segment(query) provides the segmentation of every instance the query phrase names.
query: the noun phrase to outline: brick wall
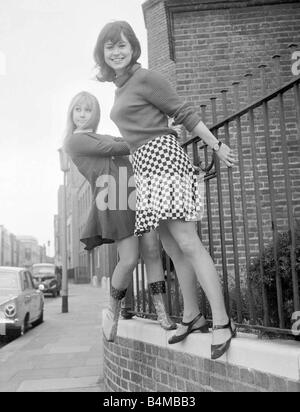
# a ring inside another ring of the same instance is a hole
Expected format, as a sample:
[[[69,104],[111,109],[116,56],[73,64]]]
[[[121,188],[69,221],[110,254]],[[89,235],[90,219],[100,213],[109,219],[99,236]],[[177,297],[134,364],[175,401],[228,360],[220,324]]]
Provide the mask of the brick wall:
[[[163,1],[149,0],[143,6],[148,35],[149,53],[149,68],[160,71],[173,82],[179,94],[192,103],[200,115],[202,105],[206,105],[205,120],[209,127],[213,124],[210,97],[216,97],[217,120],[222,120],[224,113],[220,91],[227,88],[228,109],[230,114],[236,110],[233,82],[239,81],[239,108],[274,89],[293,78],[291,71],[291,49],[287,48],[290,43],[298,43],[300,48],[300,3],[295,1],[246,0],[242,1],[186,0],[182,1],[174,0]],[[240,181],[241,171],[238,165],[233,171],[234,201],[237,240],[237,247],[233,245],[232,220],[228,191],[229,183],[226,168],[221,167],[222,195],[221,213],[224,215],[226,260],[225,267],[222,258],[221,234],[216,178],[209,182],[211,193],[209,207],[212,213],[213,243],[214,258],[220,273],[229,276],[232,286],[237,270],[233,260],[238,257],[239,273],[243,279],[246,268],[246,250],[241,187],[245,188],[245,200],[248,230],[246,236],[249,242],[250,257],[255,257],[259,251],[258,230],[258,218],[262,219],[263,244],[267,245],[273,238],[270,189],[271,185],[267,175],[267,151],[264,139],[263,114],[261,110],[255,110],[255,148],[257,160],[254,164],[248,116],[244,116],[241,123],[242,129],[242,139],[237,143],[237,132],[234,124],[230,130],[230,146],[238,151],[238,145],[242,146],[241,154],[244,162],[245,182]],[[278,106],[277,102],[270,104],[270,163],[272,167],[271,175],[273,180],[276,221],[278,232],[288,230],[287,200],[287,191],[292,190],[292,211],[295,218],[300,218],[300,143],[294,94],[290,91],[285,97],[286,117],[285,121],[289,163],[287,170],[290,188],[285,186],[282,152],[282,139],[280,131]],[[208,233],[207,218],[202,221],[202,235],[204,242],[208,247]],[[261,78],[261,69],[257,68],[262,63],[266,65],[265,73],[266,87],[264,92]],[[255,184],[259,188],[260,210],[255,195]],[[280,54],[280,67],[277,71],[277,61],[271,57]],[[253,168],[257,168],[258,182],[254,178]],[[219,138],[224,140],[224,131],[220,131]],[[245,74],[252,72],[252,78],[245,78]]]
[[[147,0],[143,6],[146,26],[148,34],[148,44],[149,68],[163,72],[171,79],[175,75],[178,92],[195,103],[196,108],[213,94],[219,93],[222,88],[230,86],[232,81],[239,80],[250,70],[258,72],[258,66],[262,63],[270,65],[267,70],[271,74],[268,78],[268,85],[271,89],[275,84],[276,78],[272,61],[272,56],[278,53],[282,56],[283,62],[281,73],[285,79],[289,79],[291,75],[291,54],[287,47],[291,42],[300,43],[300,4],[296,1],[239,1],[231,2],[227,1],[187,0],[182,1],[174,0]],[[172,45],[175,63],[171,61]],[[259,5],[249,7],[250,3]],[[256,91],[259,92],[260,87],[256,86]]]
[[[146,9],[144,9],[145,24],[147,30],[148,52],[149,68],[158,69],[176,88],[176,80],[175,63],[170,59],[169,46],[169,30],[165,12],[165,3],[159,0],[155,0],[148,4]]]
[[[228,363],[213,361],[185,353],[178,352],[173,349],[168,349],[138,341],[119,337],[115,343],[109,343],[104,339],[104,376],[105,390],[113,392],[300,392],[300,382],[255,370],[232,365]]]
[[[288,45],[293,42],[300,42],[300,3],[287,4],[283,1],[279,4],[251,7],[242,7],[244,2],[240,1],[241,7],[224,9],[204,10],[174,14],[174,38],[177,82],[178,86],[182,86],[181,91],[199,107],[200,103],[207,100],[211,95],[218,94],[222,88],[230,86],[233,81],[240,81],[246,73],[250,71],[257,77],[259,73],[258,66],[263,63],[268,65],[267,71],[268,87],[272,90],[276,85],[275,67],[271,57],[278,52],[282,57],[281,73],[285,81],[291,78],[291,55]],[[254,88],[254,95],[260,94],[260,85],[256,84]],[[243,101],[247,100],[244,92]]]

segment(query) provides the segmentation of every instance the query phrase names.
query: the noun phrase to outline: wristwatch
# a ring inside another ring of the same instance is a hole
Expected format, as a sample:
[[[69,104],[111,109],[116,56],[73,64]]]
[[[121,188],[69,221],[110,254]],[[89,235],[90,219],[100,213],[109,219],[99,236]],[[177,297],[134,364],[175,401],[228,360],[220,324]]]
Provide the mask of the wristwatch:
[[[214,144],[215,145],[211,148],[216,152],[219,151],[220,147],[221,147],[222,143],[220,140],[218,143]]]

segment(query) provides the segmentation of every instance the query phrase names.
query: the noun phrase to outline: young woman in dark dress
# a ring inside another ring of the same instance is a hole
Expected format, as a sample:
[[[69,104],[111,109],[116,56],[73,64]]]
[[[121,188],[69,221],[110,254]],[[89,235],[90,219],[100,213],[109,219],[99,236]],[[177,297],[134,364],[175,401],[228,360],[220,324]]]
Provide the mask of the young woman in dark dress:
[[[165,250],[169,252],[164,242],[171,242],[179,248],[183,257],[182,262],[189,262],[211,305],[213,320],[213,331],[211,351],[211,358],[216,359],[223,355],[229,347],[231,340],[236,334],[235,326],[227,313],[220,283],[216,269],[210,255],[202,244],[198,236],[195,223],[201,210],[201,200],[194,168],[189,159],[178,143],[175,132],[168,127],[168,117],[175,119],[175,123],[184,125],[193,136],[198,136],[215,151],[217,157],[230,168],[235,162],[235,153],[225,144],[220,142],[203,123],[194,109],[179,96],[167,80],[157,72],[143,68],[137,62],[141,53],[140,43],[130,25],[123,21],[115,21],[104,26],[98,37],[94,52],[94,59],[99,69],[98,80],[114,82],[116,86],[115,99],[111,114],[112,119],[118,127],[124,140],[129,144],[132,153],[133,165],[137,191],[135,235],[144,237],[152,229],[158,229]],[[192,319],[189,314],[184,313],[184,322],[169,343],[176,343],[191,332],[193,327],[202,321],[197,311]],[[184,298],[184,312],[189,302],[193,301],[196,308],[195,292],[191,287],[190,277],[186,279],[173,258]]]
[[[70,104],[67,117],[67,129],[64,147],[81,174],[87,179],[91,186],[93,197],[92,204],[85,228],[80,240],[86,245],[85,249],[90,250],[105,243],[111,243],[116,242],[118,251],[119,259],[112,276],[110,303],[103,321],[103,332],[108,341],[114,341],[116,335],[121,303],[131,279],[132,272],[137,264],[140,249],[146,266],[148,282],[160,324],[165,330],[176,329],[176,324],[171,321],[166,311],[164,300],[165,290],[165,283],[158,241],[155,231],[150,232],[140,240],[134,236],[135,214],[135,186],[132,167],[128,157],[130,149],[123,139],[107,135],[101,135],[96,133],[100,118],[100,108],[97,99],[89,93],[81,92],[74,97]]]

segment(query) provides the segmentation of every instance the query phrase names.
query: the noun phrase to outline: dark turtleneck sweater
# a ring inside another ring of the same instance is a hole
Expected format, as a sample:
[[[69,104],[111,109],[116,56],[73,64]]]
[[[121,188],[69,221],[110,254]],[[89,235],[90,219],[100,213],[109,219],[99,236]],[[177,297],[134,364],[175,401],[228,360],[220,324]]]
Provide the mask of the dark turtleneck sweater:
[[[151,70],[141,68],[140,64],[135,64],[127,74],[114,80],[117,87],[115,94],[115,99],[113,107],[111,111],[111,118],[119,129],[121,134],[129,145],[132,152],[141,146],[159,136],[170,134],[176,134],[176,132],[168,127],[168,117],[174,118],[176,124],[183,124],[188,131],[192,131],[201,119],[195,112],[195,110],[178,95],[170,84],[163,76],[156,72]]]

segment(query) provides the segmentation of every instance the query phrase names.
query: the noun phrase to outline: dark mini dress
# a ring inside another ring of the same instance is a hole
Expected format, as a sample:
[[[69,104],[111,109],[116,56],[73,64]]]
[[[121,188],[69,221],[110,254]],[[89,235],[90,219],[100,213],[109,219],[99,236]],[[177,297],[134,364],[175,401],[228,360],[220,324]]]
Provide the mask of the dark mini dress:
[[[68,137],[65,144],[65,149],[80,172],[90,183],[92,191],[92,203],[85,226],[80,239],[85,245],[85,250],[90,250],[105,243],[112,243],[117,240],[121,240],[134,234],[135,218],[135,186],[132,167],[128,157],[129,153],[129,148],[122,138],[118,138],[107,135],[102,135],[86,132],[74,134]]]

